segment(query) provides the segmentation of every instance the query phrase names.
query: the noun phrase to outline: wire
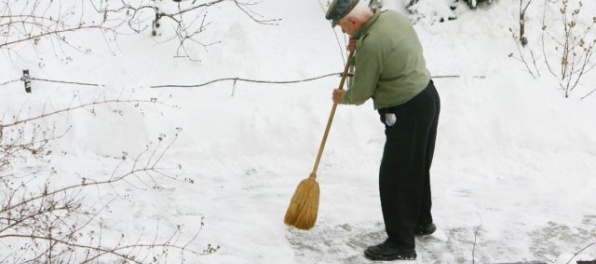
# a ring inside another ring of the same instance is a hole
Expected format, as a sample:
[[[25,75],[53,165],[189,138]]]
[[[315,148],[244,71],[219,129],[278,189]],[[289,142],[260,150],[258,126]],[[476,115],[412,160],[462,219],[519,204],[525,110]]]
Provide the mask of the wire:
[[[0,86],[1,86],[16,82],[20,81],[20,79],[16,79],[18,80],[7,81],[9,82],[1,83]]]
[[[205,86],[214,83],[224,81],[235,81],[233,82],[241,81],[255,83],[260,83],[281,84],[298,83],[312,81],[329,77],[334,76],[340,75],[342,73],[333,73],[315,77],[300,80],[282,81],[272,81],[258,80],[239,78],[238,77],[234,78],[226,78],[218,79],[203,83],[199,84],[191,85],[166,85],[148,86],[151,88],[170,88],[174,87],[185,88],[189,88]]]
[[[178,85],[174,84],[168,85],[160,85],[148,86],[151,88],[192,88],[206,86],[218,82],[228,81],[232,81],[235,83],[239,81],[253,83],[278,84],[286,84],[308,82],[334,76],[341,76],[342,72],[337,72],[309,78],[297,80],[279,81],[275,81],[259,80],[236,77],[223,78],[210,81],[198,84],[184,85]],[[87,86],[94,86],[98,87],[107,85],[100,84],[77,82],[66,81],[46,79],[40,78],[28,77],[27,80],[43,82],[59,83],[76,85]],[[437,75],[435,76],[430,77],[434,79],[445,78],[460,78],[460,75]],[[0,84],[1,86],[20,81],[26,81],[22,78],[16,80],[8,81]],[[471,76],[474,78],[487,78],[484,76]],[[590,93],[596,92],[596,90]]]
[[[72,84],[86,86],[106,86],[104,85],[88,83],[74,82],[65,81],[53,80],[38,78],[31,77],[30,80],[37,81],[47,82],[56,83]]]
[[[86,86],[105,86],[105,85],[89,83],[73,82],[67,81],[53,80],[40,78],[30,77],[25,78],[24,76],[23,78],[10,81],[2,83],[0,85],[1,86],[9,84],[20,81],[24,81],[26,80],[44,82],[57,83],[70,84]]]

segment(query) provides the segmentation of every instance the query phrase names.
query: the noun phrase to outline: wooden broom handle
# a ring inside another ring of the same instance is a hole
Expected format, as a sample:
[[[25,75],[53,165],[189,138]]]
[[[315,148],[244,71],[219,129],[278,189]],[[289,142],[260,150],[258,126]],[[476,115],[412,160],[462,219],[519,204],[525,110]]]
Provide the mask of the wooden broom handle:
[[[337,103],[334,103],[330,114],[323,138],[320,145],[318,153],[313,170],[309,178],[316,179],[316,173],[318,169],[322,155],[332,123],[337,106]],[[344,69],[338,89],[343,89],[343,88],[347,75],[354,52],[355,51],[351,51],[348,56],[348,59]]]

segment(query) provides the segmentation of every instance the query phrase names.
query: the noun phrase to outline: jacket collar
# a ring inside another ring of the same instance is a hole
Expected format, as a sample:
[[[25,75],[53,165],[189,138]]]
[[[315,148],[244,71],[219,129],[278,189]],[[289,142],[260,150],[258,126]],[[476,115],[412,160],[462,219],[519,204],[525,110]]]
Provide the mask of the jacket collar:
[[[368,31],[371,27],[378,19],[380,16],[382,12],[383,11],[377,11],[358,31],[355,35],[354,37],[358,39],[368,32]]]

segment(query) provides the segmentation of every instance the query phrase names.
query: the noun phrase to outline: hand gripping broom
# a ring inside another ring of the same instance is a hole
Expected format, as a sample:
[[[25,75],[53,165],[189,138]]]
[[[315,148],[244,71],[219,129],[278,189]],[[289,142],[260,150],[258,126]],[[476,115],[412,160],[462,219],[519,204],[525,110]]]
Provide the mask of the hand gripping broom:
[[[314,225],[317,219],[319,200],[319,186],[316,180],[316,172],[318,168],[323,151],[330,129],[334,116],[338,104],[334,102],[318,153],[314,167],[310,175],[307,179],[301,181],[297,187],[286,212],[284,222],[288,225],[293,226],[302,230],[310,230]],[[351,51],[344,69],[338,89],[342,89],[346,79],[348,70],[353,56],[354,51]]]

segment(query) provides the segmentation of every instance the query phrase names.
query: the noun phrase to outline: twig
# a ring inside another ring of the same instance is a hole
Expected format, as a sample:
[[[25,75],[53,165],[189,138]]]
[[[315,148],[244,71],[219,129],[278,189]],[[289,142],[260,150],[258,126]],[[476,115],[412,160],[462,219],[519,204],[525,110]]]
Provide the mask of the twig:
[[[590,247],[594,245],[596,245],[596,241],[594,242],[590,244],[589,244],[579,251],[574,254],[569,260],[566,264],[568,264],[577,256],[582,252],[589,248]]]
[[[156,101],[152,99],[150,100],[129,100],[111,99],[109,100],[105,99],[101,101],[96,101],[89,103],[83,103],[75,106],[71,106],[67,108],[48,113],[41,114],[41,115],[25,119],[15,121],[15,122],[7,124],[3,124],[4,128],[10,127],[40,119],[66,112],[70,112],[70,111],[90,106],[94,106],[103,104],[118,103],[155,103]]]
[[[73,32],[82,30],[86,29],[107,30],[107,29],[101,26],[91,25],[93,26],[82,26],[57,30],[50,32],[44,32],[36,35],[28,36],[24,38],[0,44],[0,48],[7,47],[8,47],[15,44],[27,41],[29,41],[41,38],[51,35],[59,35],[62,33]]]
[[[596,89],[593,90],[584,96],[580,98],[582,100],[586,98],[595,92],[596,92]]]
[[[478,234],[483,224],[482,218],[478,215],[481,221],[480,225],[476,228],[474,235],[474,240],[472,254],[472,263],[474,264],[475,262],[475,252],[477,241]]]
[[[530,5],[532,0],[529,0],[526,5],[527,6],[523,7],[523,0],[520,0],[520,15],[519,19],[520,29],[520,40],[523,46],[526,46],[527,44],[527,39],[525,36],[525,24],[526,18],[525,20],[526,12],[527,10]]]
[[[344,49],[340,41],[340,37],[338,35],[336,30],[333,29],[335,28],[330,27],[330,29],[333,33],[334,35],[339,49],[340,55],[342,59],[342,65],[345,65],[346,63],[346,56],[343,51]],[[318,4],[320,7],[322,11],[322,16],[324,16],[326,12],[326,10],[323,4],[319,0],[315,0]]]
[[[512,35],[512,39],[514,40],[520,58],[515,57],[512,52],[509,56],[510,57],[515,59],[523,63],[528,71],[534,79],[535,79],[540,76],[540,74],[537,68],[535,63],[534,66],[536,69],[536,74],[531,68],[526,57],[525,57],[521,47],[520,48],[520,43],[518,43],[518,38],[515,34],[511,28],[509,30]],[[533,58],[534,58],[533,53],[531,53]]]

